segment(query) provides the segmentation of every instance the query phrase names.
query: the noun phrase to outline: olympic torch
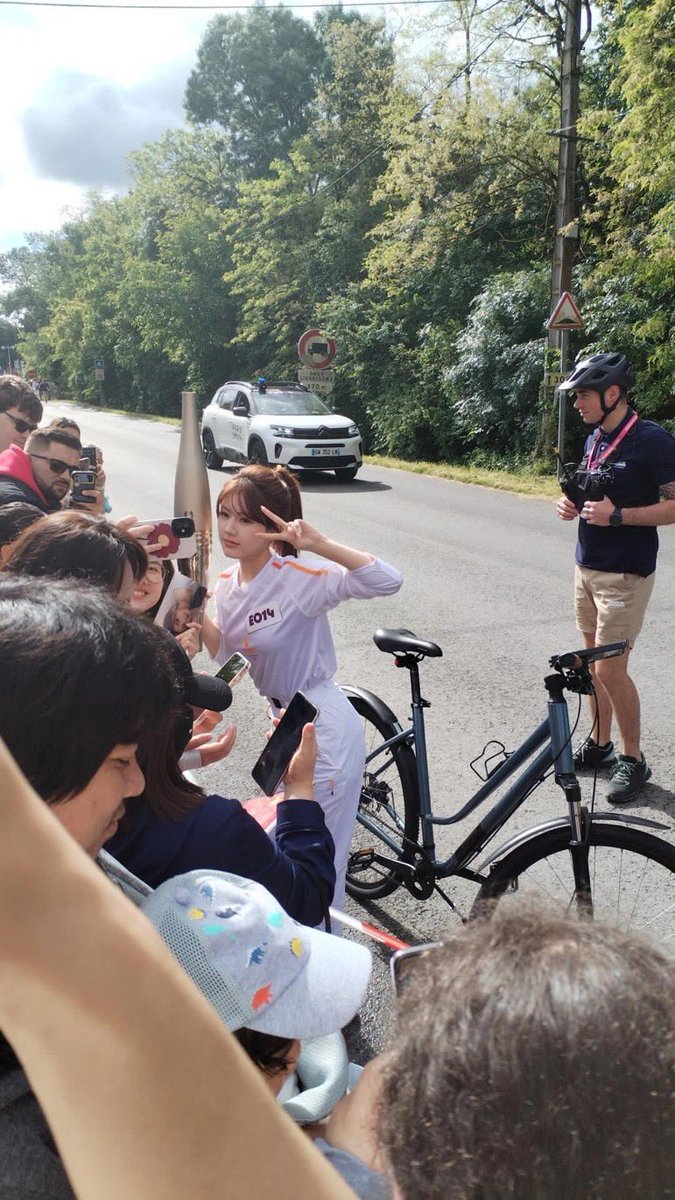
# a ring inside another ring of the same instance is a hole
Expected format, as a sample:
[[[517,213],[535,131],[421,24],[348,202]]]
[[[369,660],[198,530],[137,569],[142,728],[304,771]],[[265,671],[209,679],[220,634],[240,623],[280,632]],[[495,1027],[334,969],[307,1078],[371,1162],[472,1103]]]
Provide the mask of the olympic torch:
[[[210,491],[207,471],[202,451],[197,413],[197,398],[195,392],[183,391],[181,395],[182,405],[182,424],[175,478],[174,503],[174,516],[190,516],[194,520],[197,550],[192,558],[177,561],[179,572],[192,578],[199,587],[208,588],[211,553],[212,525]],[[195,620],[201,617],[195,614]]]

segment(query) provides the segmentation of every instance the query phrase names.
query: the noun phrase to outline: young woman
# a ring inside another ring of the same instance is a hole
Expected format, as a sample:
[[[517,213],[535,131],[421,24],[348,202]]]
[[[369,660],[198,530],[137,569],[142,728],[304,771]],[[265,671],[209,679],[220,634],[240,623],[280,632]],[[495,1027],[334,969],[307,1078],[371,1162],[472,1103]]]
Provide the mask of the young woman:
[[[358,716],[334,682],[336,656],[326,613],[343,600],[391,595],[400,589],[402,579],[398,570],[367,553],[334,542],[303,520],[299,487],[293,475],[284,468],[245,466],[222,490],[217,501],[218,533],[225,554],[236,562],[221,575],[215,590],[216,622],[204,619],[204,642],[211,655],[222,663],[236,650],[251,660],[251,677],[276,717],[300,689],[320,711],[316,721],[318,750],[313,794],[322,806],[335,843],[337,880],[334,904],[342,907],[346,868],[365,759],[364,739]]]

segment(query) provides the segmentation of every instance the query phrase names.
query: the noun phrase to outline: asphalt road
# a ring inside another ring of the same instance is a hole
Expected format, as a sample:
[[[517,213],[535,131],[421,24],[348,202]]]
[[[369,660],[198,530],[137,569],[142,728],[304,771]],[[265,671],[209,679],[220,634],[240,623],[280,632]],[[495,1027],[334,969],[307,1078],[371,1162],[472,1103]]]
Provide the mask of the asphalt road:
[[[397,597],[341,606],[331,617],[338,662],[337,682],[359,684],[379,693],[402,719],[409,711],[408,676],[374,646],[371,633],[379,626],[403,626],[441,645],[445,657],[422,666],[423,693],[430,702],[427,729],[433,803],[438,816],[456,811],[478,786],[469,764],[491,737],[513,749],[546,713],[542,680],[551,654],[579,647],[571,606],[574,525],[558,522],[553,503],[398,471],[366,466],[352,484],[338,484],[330,474],[302,478],[306,519],[340,541],[369,550],[399,566],[406,582]],[[675,775],[673,768],[672,662],[675,645],[675,535],[664,529],[657,580],[643,633],[634,654],[632,672],[642,697],[643,747],[654,774],[633,813],[675,823]],[[141,518],[171,516],[179,429],[170,425],[68,406],[67,411],[82,423],[83,439],[103,447],[114,518],[132,512]],[[200,774],[206,789],[246,798],[254,791],[249,771],[263,744],[267,723],[264,706],[248,679],[237,688],[231,714],[238,727],[237,745],[227,762]],[[457,919],[438,896],[422,904],[401,891],[367,912],[350,902],[354,914],[376,921],[412,942],[435,940]],[[376,967],[372,988],[352,1050],[363,1059],[382,1046],[389,1023],[388,954],[375,947]],[[507,834],[565,811],[556,788],[547,782],[510,821]],[[438,851],[447,856],[469,826],[449,826],[439,832]],[[229,475],[228,469],[209,473],[213,500]],[[213,578],[226,564],[217,545],[213,557]],[[579,727],[586,735],[590,722],[584,710]],[[50,405],[50,413],[65,412],[67,406]]]

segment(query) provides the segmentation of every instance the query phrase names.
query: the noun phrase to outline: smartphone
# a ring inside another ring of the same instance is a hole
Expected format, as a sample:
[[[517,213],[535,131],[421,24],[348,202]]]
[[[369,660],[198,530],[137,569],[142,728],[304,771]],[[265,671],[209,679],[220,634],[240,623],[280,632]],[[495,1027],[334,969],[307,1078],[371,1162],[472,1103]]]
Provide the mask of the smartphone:
[[[246,657],[239,653],[233,653],[226,661],[216,674],[216,677],[229,684],[232,689],[248,672],[250,666],[250,662]]]
[[[71,497],[83,504],[92,504],[96,503],[96,496],[83,496],[83,490],[90,490],[94,488],[96,479],[95,472],[92,470],[79,469],[72,472],[72,480]]]
[[[144,540],[147,545],[155,545],[151,556],[161,559],[190,559],[196,552],[197,548],[194,522],[192,518],[183,516],[174,518],[160,519],[146,519],[138,524],[150,527],[148,533],[144,536]]]
[[[318,710],[301,692],[297,692],[293,697],[279,723],[257,761],[251,773],[254,780],[265,794],[271,796],[276,792],[293,756],[299,745],[304,725],[313,722],[318,714]]]
[[[82,446],[81,452],[82,458],[87,460],[88,462],[89,469],[96,471],[98,466],[98,456],[100,452],[96,446],[92,444],[93,445]]]

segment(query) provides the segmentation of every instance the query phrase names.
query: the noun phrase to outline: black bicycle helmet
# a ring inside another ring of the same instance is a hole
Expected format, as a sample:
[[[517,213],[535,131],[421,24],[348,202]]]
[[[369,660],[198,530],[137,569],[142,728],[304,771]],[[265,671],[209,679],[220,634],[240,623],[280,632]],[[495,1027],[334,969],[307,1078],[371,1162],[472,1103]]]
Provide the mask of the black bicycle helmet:
[[[626,356],[619,353],[596,353],[585,358],[576,364],[568,378],[559,386],[561,391],[574,391],[582,389],[597,391],[600,395],[603,412],[607,415],[614,410],[620,401],[621,397],[613,404],[609,406],[605,405],[604,396],[605,391],[614,384],[618,385],[623,393],[631,389],[635,383],[634,369]]]

